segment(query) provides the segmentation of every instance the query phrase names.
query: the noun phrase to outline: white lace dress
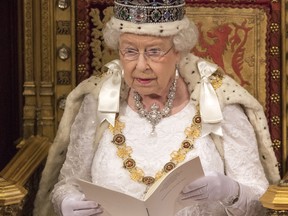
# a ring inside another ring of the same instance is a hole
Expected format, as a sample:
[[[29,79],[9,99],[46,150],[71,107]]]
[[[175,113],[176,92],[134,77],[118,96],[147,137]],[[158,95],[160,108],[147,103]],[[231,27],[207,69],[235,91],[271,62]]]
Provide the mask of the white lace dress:
[[[234,105],[232,106],[227,106],[223,111],[224,120],[222,124],[226,167],[226,174],[237,181],[245,187],[245,192],[248,197],[246,208],[242,210],[248,215],[261,215],[259,202],[257,201],[267,188],[268,184],[261,164],[259,160],[257,145],[253,129],[242,110],[239,106]],[[84,151],[76,147],[68,148],[67,159],[61,171],[62,180],[56,185],[51,197],[55,207],[59,211],[61,200],[70,193],[75,193],[75,189],[69,182],[69,177],[78,176],[85,179],[92,180],[93,183],[141,198],[146,188],[145,184],[140,184],[130,179],[129,172],[123,168],[123,162],[116,154],[116,148],[111,141],[113,137],[108,128],[104,133],[95,155],[91,155],[89,147]],[[155,176],[156,172],[162,169],[163,165],[169,161],[171,152],[178,149],[185,136],[184,132],[185,128],[191,124],[195,111],[195,107],[190,103],[181,111],[169,117],[163,119],[156,127],[157,136],[153,138],[150,134],[152,128],[146,119],[142,118],[125,103],[120,106],[120,120],[126,124],[123,133],[125,135],[127,145],[133,148],[132,158],[136,160],[137,166],[143,169],[146,175]],[[205,136],[195,141],[194,149],[187,154],[186,160],[197,155],[199,156],[205,173],[212,171],[224,173],[224,169],[223,162],[210,136]],[[89,135],[94,134],[95,128],[91,128],[97,119],[93,119],[92,115],[94,111],[85,106],[85,102],[90,98],[86,98],[78,116],[78,123],[74,124],[72,130],[77,131],[85,129],[85,134],[77,135],[81,137],[72,137],[72,142],[91,142]],[[178,212],[176,216],[219,215],[227,215],[227,212],[220,203],[191,202],[191,206],[184,209]],[[91,165],[89,161],[93,161]],[[79,119],[83,118],[80,122]]]

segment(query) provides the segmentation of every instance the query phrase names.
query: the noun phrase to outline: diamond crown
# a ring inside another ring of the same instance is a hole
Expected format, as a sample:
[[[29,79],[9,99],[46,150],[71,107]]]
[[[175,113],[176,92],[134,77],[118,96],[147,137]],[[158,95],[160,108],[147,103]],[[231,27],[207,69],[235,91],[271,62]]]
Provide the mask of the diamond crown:
[[[118,19],[135,23],[139,24],[148,23],[160,23],[171,22],[179,20],[182,20],[185,14],[185,10],[184,8],[185,4],[185,0],[141,0],[135,0],[131,1],[125,0],[115,0],[114,11],[114,16]]]

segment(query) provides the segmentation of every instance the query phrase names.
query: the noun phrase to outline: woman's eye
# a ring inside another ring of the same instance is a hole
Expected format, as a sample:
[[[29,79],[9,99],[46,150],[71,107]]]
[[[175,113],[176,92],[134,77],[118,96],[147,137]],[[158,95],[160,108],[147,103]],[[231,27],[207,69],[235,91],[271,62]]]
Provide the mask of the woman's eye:
[[[127,54],[136,54],[139,52],[137,50],[133,49],[125,49],[124,53],[125,52]]]
[[[157,55],[161,53],[161,50],[159,49],[150,49],[146,51],[149,55]]]

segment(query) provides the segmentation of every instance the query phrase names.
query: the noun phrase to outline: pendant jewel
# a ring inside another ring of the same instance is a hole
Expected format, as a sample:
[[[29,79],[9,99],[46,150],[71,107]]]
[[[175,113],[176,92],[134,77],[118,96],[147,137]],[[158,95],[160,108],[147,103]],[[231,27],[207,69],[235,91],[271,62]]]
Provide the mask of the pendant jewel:
[[[142,98],[138,92],[134,91],[134,95],[133,97],[135,104],[135,106],[140,117],[142,118],[146,118],[151,125],[152,125],[152,129],[151,136],[156,136],[155,128],[158,123],[164,118],[170,115],[171,110],[173,106],[173,102],[175,98],[176,93],[176,89],[177,79],[175,79],[172,84],[172,85],[169,90],[169,92],[167,98],[167,103],[166,101],[165,106],[160,112],[160,106],[155,103],[154,102],[150,108],[151,112],[144,109],[144,105],[142,103]]]
[[[155,127],[150,133],[151,138],[152,137],[156,137],[157,135],[156,130],[155,132]]]

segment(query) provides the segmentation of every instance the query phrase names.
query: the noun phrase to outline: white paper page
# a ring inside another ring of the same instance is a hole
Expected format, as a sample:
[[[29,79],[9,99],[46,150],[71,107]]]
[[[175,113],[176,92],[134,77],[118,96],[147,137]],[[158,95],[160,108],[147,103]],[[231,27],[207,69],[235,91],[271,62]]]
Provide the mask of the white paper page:
[[[98,203],[103,207],[105,212],[112,216],[128,216],[132,215],[143,216],[149,216],[146,209],[144,202],[140,200],[125,194],[102,187],[82,180],[77,179],[77,182],[88,200],[94,201]]]
[[[175,204],[179,194],[187,184],[200,177],[204,176],[204,174],[199,157],[197,157],[175,168],[164,178],[156,182],[150,189],[157,187],[151,195],[146,198],[146,207],[144,201],[138,199],[125,194],[102,187],[79,179],[76,180],[88,200],[92,200],[100,204],[105,210],[106,215],[102,216],[158,216],[174,216],[175,210]]]
[[[199,157],[197,157],[185,163],[171,171],[168,176],[164,179],[154,192],[146,201],[149,208],[149,212],[151,216],[165,215],[166,216],[174,216],[175,212],[175,205],[179,195],[183,188],[192,181],[204,176],[204,173]]]

